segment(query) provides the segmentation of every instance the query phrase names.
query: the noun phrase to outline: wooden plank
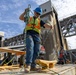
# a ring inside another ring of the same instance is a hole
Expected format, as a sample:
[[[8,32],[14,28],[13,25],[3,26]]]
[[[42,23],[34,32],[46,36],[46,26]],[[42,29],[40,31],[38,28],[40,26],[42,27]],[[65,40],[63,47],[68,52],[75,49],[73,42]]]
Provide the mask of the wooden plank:
[[[21,51],[14,49],[8,49],[1,47],[0,50],[0,52],[3,52],[14,53],[17,55],[23,55],[27,53],[25,51]]]
[[[53,68],[57,62],[57,60],[50,61],[46,60],[37,59],[36,62],[38,64],[41,66],[42,66],[42,70],[46,69]]]
[[[7,66],[0,66],[0,69],[19,69],[19,67]]]

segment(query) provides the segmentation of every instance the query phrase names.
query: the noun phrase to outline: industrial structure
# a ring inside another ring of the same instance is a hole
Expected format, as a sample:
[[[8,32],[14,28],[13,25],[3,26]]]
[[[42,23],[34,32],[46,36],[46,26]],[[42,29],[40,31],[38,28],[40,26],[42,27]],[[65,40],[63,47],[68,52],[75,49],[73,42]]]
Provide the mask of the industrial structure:
[[[75,15],[68,17],[62,20],[58,21],[58,15],[55,8],[54,9],[53,5],[50,6],[51,3],[49,1],[39,6],[43,9],[43,14],[41,15],[41,19],[50,25],[53,25],[54,27],[54,29],[52,30],[47,30],[46,28],[46,30],[42,28],[41,38],[42,42],[42,45],[45,47],[46,51],[45,59],[50,60],[57,59],[57,55],[59,54],[57,54],[61,47],[63,47],[64,50],[68,50],[68,45],[67,44],[66,37],[72,36],[76,34],[76,30],[75,23],[76,22],[75,19]],[[25,34],[21,34],[10,38],[6,38],[4,41],[4,46],[7,47],[8,45],[9,48],[16,49],[20,49],[24,50],[25,48],[24,44],[25,46],[24,39],[25,41],[24,36],[27,36]],[[53,56],[52,54],[53,52]]]
[[[58,15],[55,8],[54,7],[51,3],[51,1],[49,1],[39,6],[43,9],[43,14],[40,16],[42,20],[46,22],[47,24],[52,25],[53,25],[54,28],[52,30],[44,29],[42,27],[41,39],[42,43],[41,44],[45,47],[46,53],[44,56],[44,59],[49,60],[58,60],[58,52],[59,52],[62,47],[64,51],[65,49],[68,54],[68,58],[70,61],[70,63],[74,63],[76,59],[76,50],[69,50],[68,47],[66,39],[66,37],[68,37],[76,35],[76,15],[73,15],[69,17],[65,18],[64,19],[59,21],[58,19]],[[13,49],[20,49],[18,50],[22,51],[26,50],[26,46],[24,40],[26,39],[23,37],[27,35],[25,34],[24,33],[10,38],[6,38],[3,42],[4,33],[0,33],[0,42],[2,42],[0,46],[2,46],[6,48]],[[7,52],[9,54],[4,54],[5,56],[4,55],[5,59],[7,55],[8,56],[12,55],[11,56],[8,61],[13,57],[13,55],[9,53]],[[14,64],[16,60],[15,60],[10,63],[10,64],[12,63]],[[23,58],[23,57],[24,56],[20,57]],[[18,64],[18,59],[17,62]],[[16,57],[17,59],[17,56]]]
[[[4,32],[0,31],[0,47],[3,46],[4,34]]]

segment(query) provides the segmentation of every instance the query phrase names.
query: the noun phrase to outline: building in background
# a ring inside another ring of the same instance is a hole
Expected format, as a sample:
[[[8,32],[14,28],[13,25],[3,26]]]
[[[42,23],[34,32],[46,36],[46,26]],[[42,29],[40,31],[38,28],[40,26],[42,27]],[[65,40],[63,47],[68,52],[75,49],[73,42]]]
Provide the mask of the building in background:
[[[4,32],[0,31],[0,47],[4,46],[3,45],[4,36]]]

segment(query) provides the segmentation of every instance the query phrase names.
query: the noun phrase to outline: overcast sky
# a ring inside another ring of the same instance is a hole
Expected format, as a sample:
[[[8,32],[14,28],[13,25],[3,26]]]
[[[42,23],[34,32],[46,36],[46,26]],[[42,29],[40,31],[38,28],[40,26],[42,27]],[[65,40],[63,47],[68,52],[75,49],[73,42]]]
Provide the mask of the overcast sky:
[[[0,0],[0,31],[4,31],[5,33],[5,37],[8,37],[6,38],[12,37],[21,33],[22,33],[23,30],[25,26],[25,22],[24,24],[23,22],[19,20],[19,16],[24,10],[24,9],[28,7],[28,4],[31,4],[31,9],[34,10],[38,5],[42,4],[47,1],[50,1],[48,0]],[[53,5],[54,5],[57,10],[58,14],[58,18],[61,19],[62,19],[71,15],[76,14],[76,0],[52,0]],[[74,43],[73,44],[74,47],[72,48],[76,47],[76,37],[70,37],[74,39],[74,40],[75,41],[71,42],[68,43],[70,44]]]

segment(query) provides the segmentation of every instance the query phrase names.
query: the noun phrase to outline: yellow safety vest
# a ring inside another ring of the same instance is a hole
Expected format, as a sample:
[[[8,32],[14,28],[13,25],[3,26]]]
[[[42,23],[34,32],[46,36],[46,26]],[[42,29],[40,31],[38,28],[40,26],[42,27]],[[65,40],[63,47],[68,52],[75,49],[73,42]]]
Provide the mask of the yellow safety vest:
[[[39,33],[40,35],[41,30],[40,23],[40,19],[38,18],[34,20],[34,18],[32,17],[30,17],[28,23],[25,28],[26,32],[28,30],[33,30]]]

